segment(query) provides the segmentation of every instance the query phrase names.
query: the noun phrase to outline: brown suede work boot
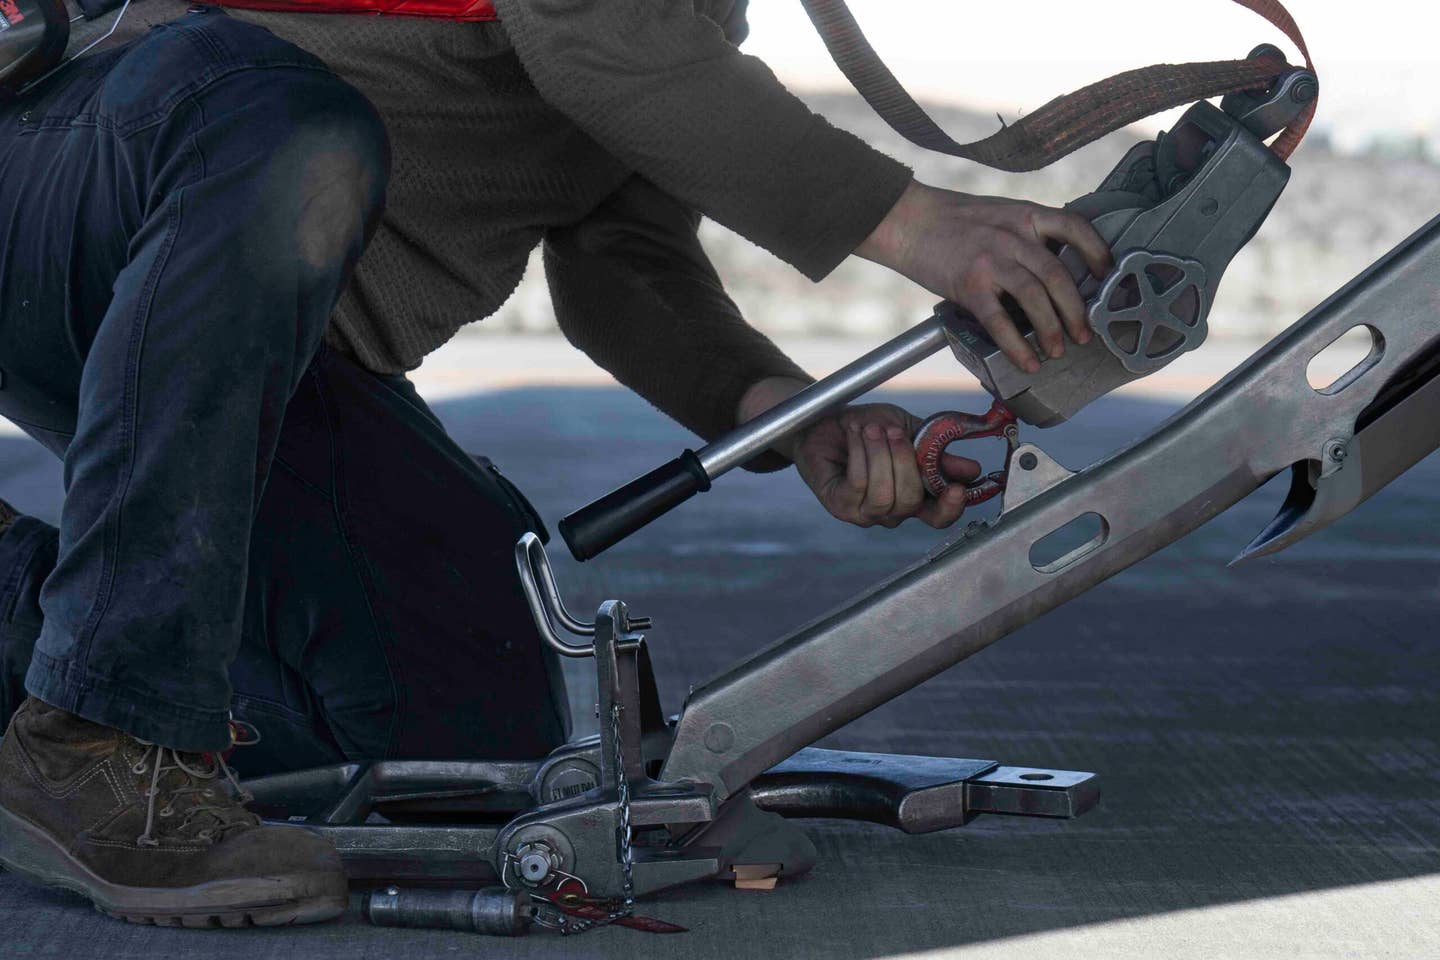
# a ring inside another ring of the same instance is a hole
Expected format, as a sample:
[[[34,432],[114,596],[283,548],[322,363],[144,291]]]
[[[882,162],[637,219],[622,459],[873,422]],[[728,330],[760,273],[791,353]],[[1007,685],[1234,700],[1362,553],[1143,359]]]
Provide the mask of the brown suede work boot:
[[[74,716],[31,697],[18,709],[0,746],[0,865],[35,882],[70,889],[91,899],[101,912],[137,923],[192,927],[266,926],[324,921],[343,913],[348,903],[347,881],[337,853],[329,842],[298,828],[266,827],[231,794],[222,779],[235,780],[220,758],[176,752]]]

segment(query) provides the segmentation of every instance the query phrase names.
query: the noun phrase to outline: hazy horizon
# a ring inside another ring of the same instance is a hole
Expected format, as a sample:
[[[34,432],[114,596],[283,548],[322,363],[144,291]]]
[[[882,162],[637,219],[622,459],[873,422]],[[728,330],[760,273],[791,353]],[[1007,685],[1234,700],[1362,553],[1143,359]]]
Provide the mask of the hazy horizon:
[[[1017,116],[1058,95],[1119,71],[1153,63],[1238,58],[1261,42],[1276,43],[1301,62],[1292,45],[1263,19],[1228,0],[1172,5],[1176,13],[1164,26],[1157,19],[1153,0],[1112,0],[1100,5],[1051,0],[992,6],[936,0],[851,0],[852,8],[874,47],[918,98]],[[1352,6],[1318,0],[1287,0],[1287,6],[1304,31],[1322,82],[1322,104],[1316,127],[1344,150],[1360,149],[1374,142],[1421,137],[1440,144],[1440,108],[1427,94],[1440,68],[1432,41],[1440,24],[1440,8],[1399,0],[1371,0],[1360,17]],[[798,0],[757,2],[749,4],[751,35],[742,49],[764,59],[789,86],[806,92],[849,89],[814,32]],[[1164,116],[1149,125],[1155,129],[1168,121]]]

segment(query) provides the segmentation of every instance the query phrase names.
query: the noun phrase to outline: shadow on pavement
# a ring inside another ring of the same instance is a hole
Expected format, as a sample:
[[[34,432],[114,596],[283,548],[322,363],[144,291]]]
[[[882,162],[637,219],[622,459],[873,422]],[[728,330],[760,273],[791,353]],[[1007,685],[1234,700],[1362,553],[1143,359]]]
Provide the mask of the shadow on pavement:
[[[812,822],[822,861],[812,875],[761,895],[702,885],[662,894],[646,910],[694,929],[681,943],[613,929],[567,943],[547,936],[478,943],[462,934],[361,929],[357,917],[319,928],[232,935],[134,929],[98,918],[73,899],[0,878],[0,937],[18,957],[106,942],[105,956],[151,958],[158,947],[205,959],[305,952],[308,957],[367,958],[473,948],[492,956],[820,956],[859,960],[1231,902],[1425,875],[1440,871],[1440,667],[1435,623],[1440,583],[1440,459],[1432,457],[1337,526],[1278,557],[1230,571],[1225,564],[1271,516],[1282,491],[1268,488],[1181,542],[834,735],[825,745],[869,750],[942,754],[1102,772],[1106,794],[1098,810],[1071,824],[985,818],[962,830],[916,838],[865,825]],[[649,638],[667,709],[678,710],[686,689],[919,556],[941,536],[914,523],[896,531],[860,531],[831,521],[794,476],[733,475],[703,497],[599,559],[581,566],[554,548],[558,576],[575,609],[618,595],[657,623]],[[464,447],[491,456],[552,520],[660,463],[694,441],[629,395],[615,390],[526,389],[439,404],[438,410]],[[1029,434],[1066,466],[1079,467],[1146,431],[1174,409],[1168,404],[1113,398],[1095,404],[1068,428]],[[52,519],[58,502],[58,466],[29,441],[0,438],[0,494]],[[921,415],[939,407],[984,410],[980,396],[890,395]],[[588,677],[577,671],[571,697],[589,707]]]

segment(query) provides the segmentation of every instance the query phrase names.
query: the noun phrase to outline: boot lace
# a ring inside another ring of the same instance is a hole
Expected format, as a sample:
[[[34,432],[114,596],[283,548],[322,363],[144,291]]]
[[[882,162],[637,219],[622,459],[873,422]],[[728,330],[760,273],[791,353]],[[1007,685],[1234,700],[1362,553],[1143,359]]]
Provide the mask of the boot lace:
[[[253,726],[232,719],[230,723],[231,747],[220,753],[186,753],[136,738],[134,742],[143,749],[131,768],[136,775],[151,772],[149,787],[143,792],[147,802],[145,829],[136,841],[139,846],[154,847],[161,843],[156,833],[158,821],[182,813],[182,818],[173,831],[182,835],[193,826],[205,825],[194,834],[202,841],[218,841],[230,832],[259,825],[259,818],[242,807],[254,798],[243,788],[225,759],[232,748],[257,744],[261,736]],[[219,786],[222,779],[234,790],[233,796]],[[166,801],[161,804],[162,786]],[[178,771],[179,777],[167,776]]]

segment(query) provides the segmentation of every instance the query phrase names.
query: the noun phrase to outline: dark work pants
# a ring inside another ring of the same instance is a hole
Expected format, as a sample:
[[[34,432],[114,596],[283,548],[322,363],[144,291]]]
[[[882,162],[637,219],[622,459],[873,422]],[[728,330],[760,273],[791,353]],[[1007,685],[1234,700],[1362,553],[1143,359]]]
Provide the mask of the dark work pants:
[[[319,347],[328,316],[382,206],[388,155],[383,129],[368,103],[310,56],[266,32],[215,12],[184,17],[123,48],[72,64],[40,90],[0,110],[0,361],[0,411],[64,458],[65,500],[58,532],[25,517],[0,538],[0,707],[9,718],[21,682],[41,699],[152,741],[193,751],[225,746],[227,713],[256,724],[265,740],[235,758],[248,773],[361,757],[535,756],[563,741],[567,723],[555,665],[537,640],[513,572],[513,542],[537,522],[513,488],[458,449],[404,378],[378,377]]]

